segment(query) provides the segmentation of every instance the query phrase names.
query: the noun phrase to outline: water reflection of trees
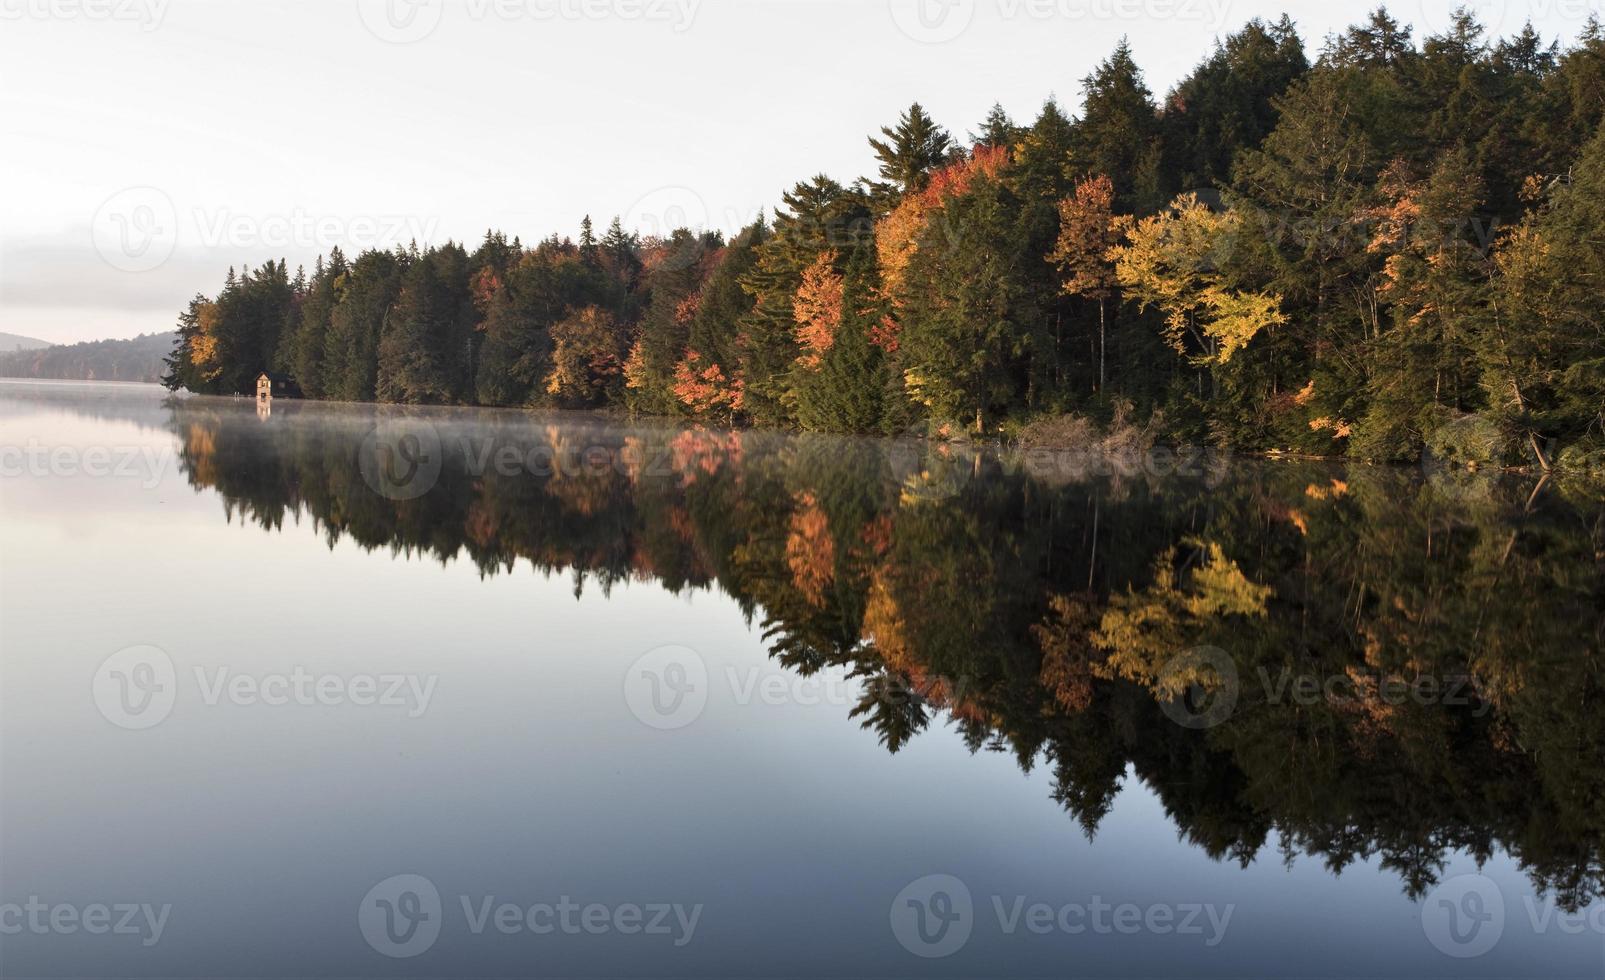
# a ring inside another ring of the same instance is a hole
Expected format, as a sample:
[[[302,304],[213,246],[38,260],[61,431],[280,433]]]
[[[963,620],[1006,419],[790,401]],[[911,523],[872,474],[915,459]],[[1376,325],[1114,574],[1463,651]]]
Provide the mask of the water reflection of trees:
[[[370,549],[472,561],[486,576],[530,566],[572,576],[576,591],[634,578],[673,590],[719,587],[760,623],[773,658],[802,675],[843,666],[866,683],[853,715],[893,751],[945,714],[976,751],[1010,752],[1022,768],[1051,767],[1055,798],[1089,835],[1098,829],[1129,770],[1154,790],[1185,837],[1214,857],[1247,863],[1274,847],[1285,860],[1314,855],[1334,871],[1375,856],[1417,896],[1432,885],[1452,852],[1515,854],[1538,886],[1570,909],[1593,901],[1605,880],[1605,712],[1601,711],[1600,651],[1605,645],[1605,525],[1599,504],[1495,481],[1423,481],[1401,471],[1237,464],[1224,482],[1144,475],[1098,476],[945,447],[770,434],[640,428],[512,415],[469,432],[425,416],[441,437],[445,464],[435,489],[413,501],[386,500],[365,483],[358,458],[374,417],[297,406],[264,422],[242,407],[195,400],[172,409],[189,481],[219,491],[233,515],[271,529],[308,517],[331,544],[347,537]],[[1175,723],[1165,707],[1228,682],[1216,669],[1175,669],[1180,652],[1211,647],[1227,652],[1238,679],[1236,709],[1224,724],[1198,729]],[[508,446],[571,462],[550,472],[475,470],[478,454]],[[1327,685],[1313,696],[1295,696],[1300,676]],[[1419,697],[1398,697],[1399,684],[1430,684]]]

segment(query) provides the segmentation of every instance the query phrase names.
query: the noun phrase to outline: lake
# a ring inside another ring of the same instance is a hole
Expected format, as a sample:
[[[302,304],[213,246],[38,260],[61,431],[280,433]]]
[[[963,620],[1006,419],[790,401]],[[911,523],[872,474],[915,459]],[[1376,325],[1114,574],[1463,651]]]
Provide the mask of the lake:
[[[1189,450],[1114,457],[635,423],[580,414],[432,410],[180,397],[147,386],[0,382],[0,969],[6,976],[1529,977],[1605,976],[1605,504],[1596,490],[1520,476],[1254,460]]]

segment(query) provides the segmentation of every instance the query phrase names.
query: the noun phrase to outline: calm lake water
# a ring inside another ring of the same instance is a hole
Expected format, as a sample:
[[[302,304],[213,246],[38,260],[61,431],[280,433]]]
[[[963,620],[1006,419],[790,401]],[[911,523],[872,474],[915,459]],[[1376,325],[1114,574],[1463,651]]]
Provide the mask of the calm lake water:
[[[1116,459],[611,422],[583,415],[432,411],[184,398],[139,386],[0,383],[0,968],[8,976],[1592,977],[1605,976],[1605,527],[1601,499],[1585,488],[1515,478],[1166,455]]]

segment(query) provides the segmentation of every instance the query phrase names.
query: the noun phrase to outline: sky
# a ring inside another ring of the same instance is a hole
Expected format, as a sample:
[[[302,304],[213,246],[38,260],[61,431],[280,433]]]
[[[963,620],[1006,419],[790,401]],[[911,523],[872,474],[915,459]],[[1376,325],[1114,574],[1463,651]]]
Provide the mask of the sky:
[[[1127,35],[1156,96],[1186,75],[1221,38],[1254,17],[1292,16],[1313,54],[1326,36],[1365,16],[1366,4],[1311,0],[263,0],[0,0],[0,331],[64,343],[166,331],[195,292],[214,293],[229,268],[287,257],[292,269],[337,245],[347,250],[454,239],[475,245],[491,227],[532,242],[555,231],[573,236],[586,213],[602,228],[615,215],[643,235],[681,224],[731,232],[778,202],[782,190],[821,171],[847,183],[874,170],[866,138],[916,100],[959,137],[975,129],[994,101],[1027,122],[1050,95],[1074,112],[1082,78]],[[1486,25],[1506,35],[1530,19],[1545,37],[1570,41],[1605,0],[1471,0]],[[1425,35],[1445,27],[1453,2],[1394,0],[1389,12]]]

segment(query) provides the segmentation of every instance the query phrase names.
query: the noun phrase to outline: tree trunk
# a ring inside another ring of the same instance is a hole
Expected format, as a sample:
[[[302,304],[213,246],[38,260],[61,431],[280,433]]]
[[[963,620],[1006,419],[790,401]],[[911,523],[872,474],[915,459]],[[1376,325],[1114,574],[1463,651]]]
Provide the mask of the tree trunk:
[[[1099,346],[1099,391],[1103,394],[1106,384],[1106,314],[1105,310],[1106,301],[1100,297],[1099,301],[1100,321]]]

